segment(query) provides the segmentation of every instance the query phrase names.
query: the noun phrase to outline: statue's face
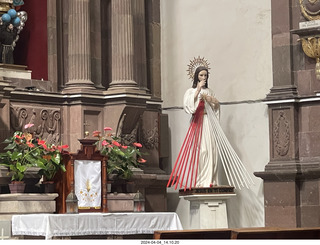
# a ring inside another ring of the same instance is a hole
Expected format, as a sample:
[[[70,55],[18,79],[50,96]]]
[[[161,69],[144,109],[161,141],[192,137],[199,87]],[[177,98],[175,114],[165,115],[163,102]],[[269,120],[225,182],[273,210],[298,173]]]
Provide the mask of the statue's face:
[[[201,81],[206,81],[207,79],[207,71],[205,70],[203,70],[199,72],[198,76],[198,80]]]

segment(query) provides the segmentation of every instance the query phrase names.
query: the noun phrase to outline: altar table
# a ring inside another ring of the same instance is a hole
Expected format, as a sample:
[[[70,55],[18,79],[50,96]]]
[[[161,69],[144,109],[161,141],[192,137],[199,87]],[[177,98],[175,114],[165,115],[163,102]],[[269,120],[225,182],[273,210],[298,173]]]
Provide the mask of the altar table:
[[[157,230],[183,230],[181,223],[177,214],[172,212],[143,212],[139,213],[90,213],[68,214],[37,214],[15,215],[12,216],[12,235],[44,236],[46,240],[54,237],[69,236],[102,235],[121,235],[144,234],[152,234]]]

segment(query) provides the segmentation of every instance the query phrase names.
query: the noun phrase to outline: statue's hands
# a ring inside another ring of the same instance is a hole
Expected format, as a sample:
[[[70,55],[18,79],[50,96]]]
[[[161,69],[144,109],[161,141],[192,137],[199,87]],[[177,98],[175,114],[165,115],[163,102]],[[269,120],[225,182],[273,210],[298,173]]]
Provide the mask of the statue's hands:
[[[205,98],[204,98],[214,109],[218,109],[220,104],[219,105],[219,101],[214,97],[209,95],[204,95]]]
[[[199,81],[197,85],[197,90],[200,91],[202,87],[204,87],[206,83],[206,80],[201,80],[203,81]]]
[[[197,84],[196,92],[195,94],[195,98],[194,98],[196,102],[196,99],[200,92],[202,87],[204,87],[206,83],[206,80],[201,80],[203,81],[199,81]],[[200,95],[200,99],[203,100],[205,99],[201,93]]]

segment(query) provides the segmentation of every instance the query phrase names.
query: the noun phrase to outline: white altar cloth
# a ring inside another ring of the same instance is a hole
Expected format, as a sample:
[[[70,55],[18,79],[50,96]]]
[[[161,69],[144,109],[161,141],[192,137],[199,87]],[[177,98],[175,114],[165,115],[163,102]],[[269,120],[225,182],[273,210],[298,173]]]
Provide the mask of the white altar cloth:
[[[43,236],[47,239],[51,239],[55,236],[74,236],[97,235],[120,235],[143,234],[152,234],[157,230],[183,230],[182,226],[178,216],[176,213],[168,212],[145,212],[141,213],[91,213],[69,214],[37,214],[15,215],[12,216],[12,235],[20,235]]]

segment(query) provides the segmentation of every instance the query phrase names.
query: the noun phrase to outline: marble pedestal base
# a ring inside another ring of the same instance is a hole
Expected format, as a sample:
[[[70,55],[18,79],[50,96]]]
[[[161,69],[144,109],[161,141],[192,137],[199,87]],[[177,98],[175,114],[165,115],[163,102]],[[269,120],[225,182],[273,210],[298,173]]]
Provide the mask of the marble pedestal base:
[[[56,212],[56,204],[55,200],[59,195],[56,193],[48,194],[26,193],[18,193],[16,194],[0,194],[0,220],[11,220],[12,215],[21,214],[47,213],[52,213]]]
[[[56,203],[55,199],[59,196],[57,193],[46,194],[32,193],[17,193],[15,194],[0,194],[0,240],[5,239],[18,239],[11,236],[11,220],[13,215],[22,214],[50,213],[56,213]]]
[[[191,229],[205,229],[224,228],[228,228],[227,209],[226,204],[226,200],[237,195],[232,193],[230,194],[200,194],[188,195],[180,196],[186,200],[190,201],[189,220],[189,224]]]
[[[15,65],[7,64],[0,64],[0,77],[14,78],[27,79],[31,79],[31,73],[33,73],[29,70],[26,70],[26,66]]]
[[[114,194],[116,193],[111,193],[107,195],[107,199],[108,211],[111,212],[133,212],[134,210],[134,195],[135,197],[136,193],[122,193]]]

